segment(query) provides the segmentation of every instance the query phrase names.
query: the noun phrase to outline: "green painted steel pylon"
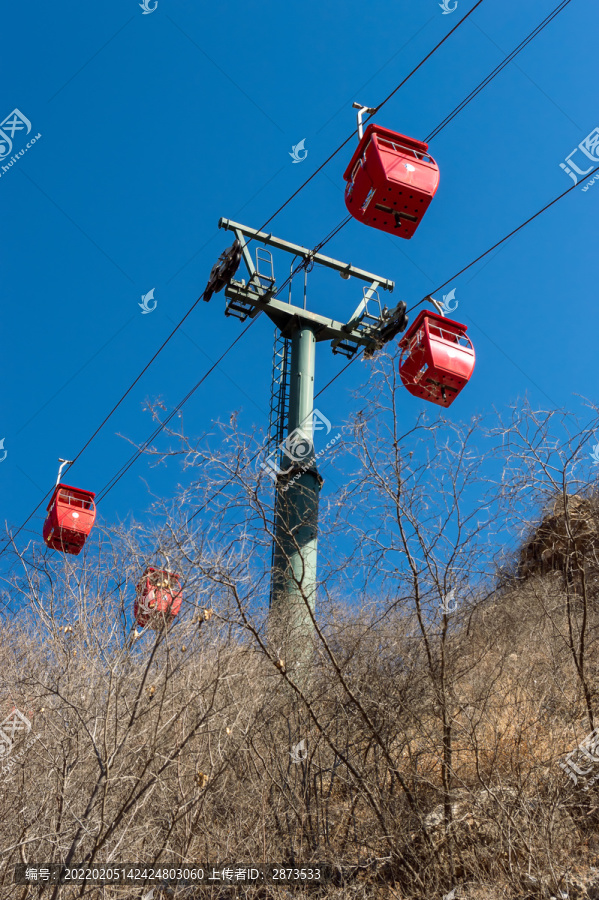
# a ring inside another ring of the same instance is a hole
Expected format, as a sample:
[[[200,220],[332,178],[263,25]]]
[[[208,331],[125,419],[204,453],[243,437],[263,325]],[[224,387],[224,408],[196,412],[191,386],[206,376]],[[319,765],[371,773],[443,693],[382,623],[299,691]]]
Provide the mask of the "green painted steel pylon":
[[[314,383],[316,343],[313,328],[299,327],[292,332],[289,389],[289,432],[283,452],[281,468],[283,474],[278,475],[276,483],[275,519],[270,618],[270,637],[286,667],[295,669],[309,663],[316,602],[318,515],[319,495],[323,481],[317,471],[314,446]]]
[[[235,232],[236,240],[213,267],[203,298],[207,301],[224,287],[227,300],[225,314],[244,321],[263,312],[271,319],[283,339],[291,340],[289,381],[279,372],[281,391],[289,390],[287,434],[281,450],[271,454],[277,461],[262,465],[276,481],[269,628],[269,642],[288,670],[299,671],[310,664],[316,607],[318,523],[319,496],[322,484],[316,465],[314,432],[317,425],[324,425],[330,431],[331,423],[313,407],[316,343],[330,341],[333,352],[351,359],[361,347],[366,357],[371,356],[407,326],[406,305],[402,300],[392,309],[381,307],[377,289],[393,292],[394,282],[312,250],[223,218],[218,226]],[[346,281],[352,279],[368,284],[355,311],[345,324],[306,308],[306,277],[313,264],[334,270]],[[291,275],[304,270],[304,307],[280,300],[275,281],[272,254],[268,247],[289,253],[302,260]],[[280,422],[270,423],[269,438],[284,431],[287,407],[285,396],[276,397],[277,390],[273,383],[271,407],[279,410]],[[242,258],[248,271],[249,282],[233,278]],[[257,248],[255,264],[248,248],[249,241],[256,241],[265,247]]]

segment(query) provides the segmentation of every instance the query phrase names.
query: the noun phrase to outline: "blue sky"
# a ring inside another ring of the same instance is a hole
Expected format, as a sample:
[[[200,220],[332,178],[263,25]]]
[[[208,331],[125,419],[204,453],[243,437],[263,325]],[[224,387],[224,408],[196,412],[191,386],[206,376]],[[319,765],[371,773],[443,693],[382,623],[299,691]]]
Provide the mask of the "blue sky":
[[[59,4],[13,4],[5,15],[2,120],[17,108],[32,122],[31,136],[15,135],[13,155],[36,133],[42,137],[0,177],[3,300],[1,316],[4,388],[0,432],[7,455],[0,464],[1,520],[17,528],[55,481],[58,456],[73,458],[205,286],[211,266],[232,237],[216,228],[221,215],[258,228],[351,132],[355,124],[353,100],[376,106],[475,3],[459,0],[457,10],[444,16],[436,0],[282,2],[202,4],[191,0],[159,0],[154,12],[144,15],[136,0],[107,0],[99,6],[66,0]],[[559,165],[599,123],[596,101],[596,9],[592,0],[575,0],[436,137],[430,148],[441,169],[440,189],[412,241],[400,241],[351,221],[326,248],[327,254],[396,280],[393,299],[413,305],[573,183]],[[583,193],[584,178],[575,190],[482,263],[448,285],[460,304],[455,316],[467,324],[478,355],[472,380],[449,412],[456,421],[493,408],[504,410],[527,393],[533,405],[583,410],[579,395],[596,396],[596,219],[599,183]],[[487,0],[380,112],[376,122],[422,140],[557,4],[557,0]],[[239,321],[223,316],[223,293],[197,308],[69,473],[68,481],[98,492],[129,457],[133,448],[119,434],[141,443],[153,429],[145,399],[159,397],[171,409],[240,332]],[[197,436],[238,409],[240,428],[267,425],[273,327],[263,316],[185,406],[186,428]],[[353,140],[268,227],[275,235],[312,247],[345,217],[343,172],[353,150]],[[156,469],[142,458],[99,507],[101,522],[142,516],[149,503],[147,487],[169,497],[183,477],[178,463]],[[309,281],[309,307],[346,320],[361,297],[361,286],[313,271]],[[361,363],[351,366],[318,403],[338,429],[356,407],[352,396],[369,372]],[[345,361],[322,343],[317,358],[316,391],[335,375]],[[422,404],[405,392],[403,414],[409,423]],[[152,288],[158,306],[144,316],[137,303]],[[304,138],[308,157],[294,165],[289,151]],[[41,510],[20,538],[41,532]],[[280,258],[279,282],[287,275],[287,259]]]

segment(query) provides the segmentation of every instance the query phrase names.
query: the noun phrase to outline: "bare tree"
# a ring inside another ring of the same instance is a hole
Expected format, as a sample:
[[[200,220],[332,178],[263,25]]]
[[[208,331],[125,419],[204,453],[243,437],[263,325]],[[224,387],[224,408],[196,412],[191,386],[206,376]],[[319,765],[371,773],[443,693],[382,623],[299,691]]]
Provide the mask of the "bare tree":
[[[15,741],[1,770],[3,814],[0,818],[1,896],[31,897],[36,889],[11,883],[14,864],[230,863],[331,864],[336,876],[321,896],[439,898],[456,888],[455,898],[550,896],[574,883],[574,861],[589,863],[582,844],[594,820],[593,791],[584,792],[565,777],[557,762],[592,729],[599,674],[596,664],[595,500],[585,453],[589,430],[555,436],[557,417],[520,407],[507,427],[490,415],[465,425],[412,412],[398,383],[396,359],[382,355],[371,364],[370,391],[323,468],[330,489],[321,507],[317,612],[304,597],[313,632],[306,678],[268,628],[273,486],[259,466],[260,435],[239,433],[235,418],[196,441],[169,423],[164,444],[148,452],[157,463],[181,464],[177,498],[153,501],[147,524],[99,528],[78,558],[14,546],[2,589],[9,602],[0,624],[0,701],[21,711],[32,727],[23,744]],[[132,599],[141,572],[154,561],[180,573],[185,601],[173,625],[132,638]],[[128,887],[83,885],[47,888],[47,896],[131,897]],[[223,886],[202,888],[195,896],[229,896]],[[186,888],[170,886],[171,896],[186,896]],[[284,887],[272,886],[271,896],[284,897]],[[267,896],[248,886],[244,896]]]

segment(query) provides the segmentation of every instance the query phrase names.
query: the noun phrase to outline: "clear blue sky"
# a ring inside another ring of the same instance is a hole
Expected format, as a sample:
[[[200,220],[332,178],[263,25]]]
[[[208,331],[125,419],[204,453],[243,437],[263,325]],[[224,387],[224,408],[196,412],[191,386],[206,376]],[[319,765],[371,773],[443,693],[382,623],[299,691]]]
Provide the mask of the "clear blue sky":
[[[15,134],[13,156],[36,133],[42,136],[1,178],[3,403],[0,430],[8,456],[0,464],[1,518],[17,527],[56,480],[57,457],[73,457],[206,285],[211,266],[232,238],[216,228],[221,215],[258,227],[354,129],[353,100],[376,106],[475,3],[459,0],[457,11],[444,16],[436,0],[346,0],[248,3],[159,0],[154,12],[144,15],[136,0],[105,0],[101,5],[64,0],[60,3],[12,4],[4,15],[2,120],[17,108],[32,122],[31,135]],[[430,145],[441,171],[441,187],[413,240],[393,239],[353,221],[327,246],[328,254],[396,280],[394,299],[414,304],[572,183],[559,165],[599,123],[596,99],[596,3],[574,0]],[[456,317],[467,323],[478,354],[475,374],[449,414],[459,420],[494,407],[503,410],[527,392],[533,404],[582,409],[577,394],[596,397],[597,216],[599,183],[583,193],[580,186],[484,262],[450,284],[459,303]],[[422,139],[556,6],[558,0],[487,0],[380,112],[376,122]],[[143,401],[158,396],[172,408],[239,333],[239,321],[224,317],[222,293],[196,310],[68,475],[70,482],[99,491],[133,451],[119,433],[141,442],[153,429]],[[273,327],[263,316],[185,407],[186,427],[197,436],[238,409],[240,428],[267,424]],[[269,226],[275,235],[312,247],[345,217],[342,177],[353,142]],[[178,463],[155,470],[142,458],[100,506],[100,520],[110,522],[134,512],[140,519],[149,502],[145,480],[158,495],[171,495],[182,476]],[[339,318],[347,318],[362,295],[357,282],[316,276],[311,276],[310,306]],[[339,430],[355,405],[351,396],[368,370],[358,362],[336,381],[318,404]],[[324,344],[318,349],[317,391],[345,364]],[[144,316],[137,303],[152,288],[159,305]],[[403,413],[409,422],[422,404],[405,392]],[[293,165],[289,152],[303,138],[309,156]],[[42,511],[27,528],[41,533]]]

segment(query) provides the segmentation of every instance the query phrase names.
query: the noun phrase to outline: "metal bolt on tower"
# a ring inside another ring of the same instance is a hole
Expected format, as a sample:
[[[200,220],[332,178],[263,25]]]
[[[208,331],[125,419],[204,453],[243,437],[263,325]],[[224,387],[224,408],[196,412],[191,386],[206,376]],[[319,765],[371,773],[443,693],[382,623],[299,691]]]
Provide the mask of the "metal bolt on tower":
[[[323,481],[317,470],[314,445],[314,430],[331,425],[323,415],[314,410],[314,387],[316,344],[328,340],[334,353],[352,358],[361,346],[370,357],[407,326],[406,305],[402,300],[393,309],[381,308],[377,289],[393,291],[394,282],[300,246],[222,218],[218,227],[235,232],[236,240],[213,267],[204,296],[205,301],[225,286],[226,314],[244,321],[264,311],[276,326],[269,427],[269,449],[278,449],[273,470],[276,485],[270,605],[270,636],[288,668],[309,660],[316,603],[318,511],[319,495]],[[337,270],[344,279],[354,278],[367,283],[361,301],[346,324],[307,310],[306,297],[307,272],[314,264]],[[267,247],[290,253],[301,261],[292,274],[304,270],[304,304],[300,306],[278,299],[271,251]],[[249,282],[234,278],[242,257],[248,270]],[[245,238],[267,246],[257,248],[255,264]]]

